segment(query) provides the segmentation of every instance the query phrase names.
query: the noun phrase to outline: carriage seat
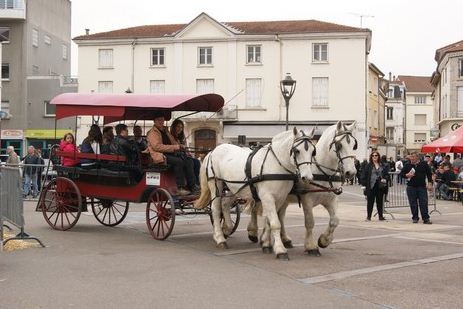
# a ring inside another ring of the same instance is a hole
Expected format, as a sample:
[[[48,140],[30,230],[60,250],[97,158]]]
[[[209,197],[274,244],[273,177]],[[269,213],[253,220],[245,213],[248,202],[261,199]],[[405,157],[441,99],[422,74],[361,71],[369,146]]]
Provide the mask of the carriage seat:
[[[55,165],[54,167],[58,174],[84,175],[87,175],[101,177],[99,176],[106,177],[128,178],[130,175],[128,171],[124,171],[112,170],[104,168],[93,168],[76,166],[70,167]]]

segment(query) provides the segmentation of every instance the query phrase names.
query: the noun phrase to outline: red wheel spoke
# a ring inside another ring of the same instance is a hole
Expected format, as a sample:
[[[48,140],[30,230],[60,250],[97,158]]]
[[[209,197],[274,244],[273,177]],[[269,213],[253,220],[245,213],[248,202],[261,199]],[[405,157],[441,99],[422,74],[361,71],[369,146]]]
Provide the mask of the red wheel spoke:
[[[165,221],[163,220],[160,221],[160,226],[162,230],[162,236],[164,236],[165,235],[163,222]]]
[[[105,209],[103,207],[99,206],[97,207],[101,207],[99,209],[100,211],[95,215],[97,216],[101,215],[99,214]]]
[[[115,208],[114,206],[115,211],[116,209],[118,213],[122,216],[123,215],[116,206]],[[122,207],[122,206],[121,205],[121,207]]]
[[[54,226],[57,226],[57,224],[60,214],[59,216],[59,212],[58,211],[54,224]]]
[[[65,215],[69,225],[71,225],[71,223],[69,219],[67,214],[69,213],[64,213],[64,215]]]
[[[154,231],[154,229],[159,222],[159,217],[155,222],[151,230]]]

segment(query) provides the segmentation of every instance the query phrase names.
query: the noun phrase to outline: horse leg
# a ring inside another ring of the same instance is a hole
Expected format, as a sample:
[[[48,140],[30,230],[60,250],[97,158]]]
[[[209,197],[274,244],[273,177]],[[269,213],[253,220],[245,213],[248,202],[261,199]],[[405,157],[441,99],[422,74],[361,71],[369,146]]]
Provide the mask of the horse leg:
[[[320,252],[317,244],[314,239],[313,230],[315,225],[313,213],[313,204],[303,199],[303,204],[304,218],[306,231],[305,240],[304,246],[307,253],[312,256],[320,256]]]
[[[221,224],[221,216],[222,212],[221,201],[221,197],[216,195],[216,191],[215,183],[211,185],[210,184],[212,202],[211,203],[211,209],[213,221],[213,238],[219,248],[220,247],[226,249],[228,248]],[[221,185],[217,184],[219,191],[217,192],[221,192]]]
[[[275,201],[273,199],[266,201],[262,200],[262,206],[268,209],[264,212],[270,225],[270,230],[274,241],[273,250],[277,258],[281,260],[289,260],[286,248],[284,246],[281,239],[281,226],[276,209]],[[268,239],[264,240],[268,242]]]
[[[221,204],[222,216],[224,220],[223,223],[222,230],[224,234],[225,238],[228,238],[233,228],[233,224],[231,218],[230,211],[231,205],[232,207],[234,200],[235,202],[235,198],[233,197],[227,196],[229,197],[222,197],[221,202]]]
[[[322,248],[326,248],[333,240],[334,236],[334,232],[339,223],[339,220],[336,214],[337,212],[337,199],[334,200],[330,202],[332,203],[324,204],[323,204],[326,209],[328,212],[330,217],[329,224],[325,232],[321,234],[318,240],[318,246]]]
[[[250,220],[247,227],[248,235],[249,240],[250,240],[255,243],[259,242],[258,241],[258,231],[257,216],[257,212],[255,207],[253,207],[250,214]]]
[[[269,220],[266,216],[264,219],[264,224],[262,232],[260,238],[260,242],[262,249],[263,253],[268,254],[272,253],[273,249],[271,243],[271,236],[270,232],[271,232]]]
[[[283,244],[285,248],[293,248],[292,240],[291,239],[287,234],[285,228],[284,220],[286,212],[286,210],[288,206],[288,201],[286,201],[283,205],[278,212],[278,215],[281,226],[281,236]]]

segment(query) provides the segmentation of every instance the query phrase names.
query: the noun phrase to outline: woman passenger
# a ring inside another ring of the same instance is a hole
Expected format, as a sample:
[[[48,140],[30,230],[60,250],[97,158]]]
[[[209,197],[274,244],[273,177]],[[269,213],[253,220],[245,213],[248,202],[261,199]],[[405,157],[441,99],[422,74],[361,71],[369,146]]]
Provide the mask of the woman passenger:
[[[186,138],[184,132],[184,122],[179,119],[175,119],[172,123],[170,128],[170,132],[171,134],[180,145],[187,146],[186,143]],[[199,174],[201,162],[198,159],[193,157],[190,152],[186,152],[187,159],[191,161],[193,165],[194,174],[196,179],[197,183],[201,183],[199,181]]]
[[[71,133],[66,133],[60,143],[60,150],[64,152],[76,153],[79,152],[75,144],[75,140],[73,134]],[[79,161],[79,159],[70,157],[63,157],[62,160],[62,165],[65,166],[69,167],[78,165]]]
[[[92,124],[88,133],[88,135],[83,141],[81,147],[81,153],[88,153],[99,154],[102,152],[100,151],[102,140],[102,135],[101,130],[98,125],[94,124]],[[94,160],[88,159],[82,159],[81,162],[81,166],[88,166],[93,165],[95,164]]]

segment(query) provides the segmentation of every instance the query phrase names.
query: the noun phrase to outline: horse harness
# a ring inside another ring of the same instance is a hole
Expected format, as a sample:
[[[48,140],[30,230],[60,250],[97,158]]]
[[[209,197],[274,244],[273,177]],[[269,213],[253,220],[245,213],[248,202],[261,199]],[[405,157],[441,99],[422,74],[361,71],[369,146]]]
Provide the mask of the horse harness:
[[[299,153],[298,146],[304,143],[304,148],[307,152],[309,149],[309,143],[314,149],[312,154],[313,158],[316,154],[315,150],[315,146],[312,142],[310,137],[308,136],[301,130],[302,136],[295,139],[291,148],[290,153],[293,157],[294,162],[296,166],[296,172],[292,172],[285,167],[278,158],[273,149],[271,143],[264,148],[266,148],[266,152],[260,170],[259,174],[253,177],[252,174],[252,161],[257,152],[265,147],[260,146],[254,148],[247,158],[244,171],[246,178],[244,181],[235,181],[222,179],[215,176],[215,172],[213,166],[211,163],[211,156],[209,156],[206,168],[207,179],[210,180],[215,179],[216,192],[216,196],[220,196],[220,191],[217,184],[217,180],[222,181],[226,184],[228,183],[243,184],[236,193],[249,186],[254,200],[259,203],[260,199],[255,186],[256,183],[264,181],[285,181],[283,180],[294,181],[294,187],[300,178],[299,166],[307,164],[312,164],[312,161],[297,162],[297,154]],[[282,174],[263,174],[263,168],[269,154],[270,152],[278,162],[278,164],[288,173]],[[209,166],[211,167],[212,177],[209,174]]]

